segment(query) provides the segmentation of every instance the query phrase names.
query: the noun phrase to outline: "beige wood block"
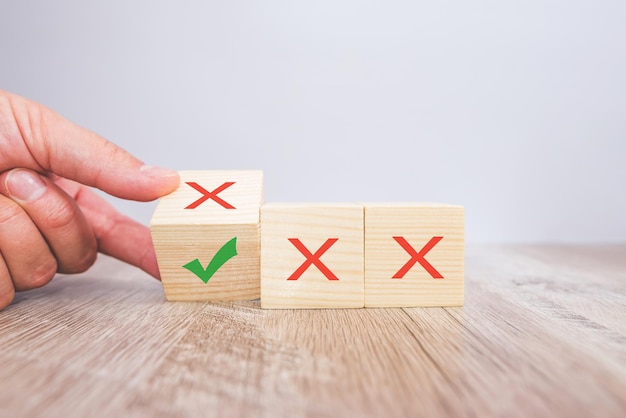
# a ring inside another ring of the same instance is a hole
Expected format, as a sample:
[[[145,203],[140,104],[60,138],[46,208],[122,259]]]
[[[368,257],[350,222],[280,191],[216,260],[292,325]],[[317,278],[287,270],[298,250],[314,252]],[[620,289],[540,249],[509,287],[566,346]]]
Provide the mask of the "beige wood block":
[[[460,206],[439,204],[395,203],[364,204],[365,243],[365,307],[462,306],[464,299],[464,208]]]
[[[268,204],[261,207],[261,308],[277,309],[290,308],[360,308],[364,306],[363,243],[363,209],[361,205],[347,204]]]
[[[214,301],[258,299],[260,294],[259,210],[263,199],[263,171],[180,171],[181,183],[176,191],[160,199],[151,221],[150,226],[165,295],[169,301]]]

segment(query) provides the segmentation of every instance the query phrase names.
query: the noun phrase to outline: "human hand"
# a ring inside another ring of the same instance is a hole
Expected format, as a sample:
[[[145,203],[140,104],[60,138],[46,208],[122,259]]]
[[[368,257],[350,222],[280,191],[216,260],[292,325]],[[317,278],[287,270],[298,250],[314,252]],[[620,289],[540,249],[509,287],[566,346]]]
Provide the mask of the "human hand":
[[[10,304],[16,291],[28,290],[45,285],[58,273],[76,273],[85,271],[94,263],[98,252],[110,255],[140,268],[158,278],[159,274],[148,228],[118,212],[89,187],[95,187],[119,198],[143,201],[153,200],[174,190],[180,181],[175,171],[145,165],[127,152],[101,137],[75,125],[44,106],[0,90],[0,310]]]

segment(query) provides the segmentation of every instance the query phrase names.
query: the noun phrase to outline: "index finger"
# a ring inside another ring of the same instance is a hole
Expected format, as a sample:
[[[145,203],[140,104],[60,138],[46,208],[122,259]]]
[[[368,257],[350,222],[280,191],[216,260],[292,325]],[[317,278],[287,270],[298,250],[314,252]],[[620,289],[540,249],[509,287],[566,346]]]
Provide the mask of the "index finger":
[[[178,173],[172,170],[146,165],[126,151],[100,136],[76,125],[44,106],[12,94],[0,91],[0,115],[11,113],[16,123],[12,134],[21,137],[32,160],[28,168],[48,171],[86,185],[95,187],[120,198],[145,201],[155,199],[174,190],[179,182]],[[29,156],[16,155],[14,150],[13,158],[24,166]],[[10,162],[3,161],[2,171],[13,167]]]

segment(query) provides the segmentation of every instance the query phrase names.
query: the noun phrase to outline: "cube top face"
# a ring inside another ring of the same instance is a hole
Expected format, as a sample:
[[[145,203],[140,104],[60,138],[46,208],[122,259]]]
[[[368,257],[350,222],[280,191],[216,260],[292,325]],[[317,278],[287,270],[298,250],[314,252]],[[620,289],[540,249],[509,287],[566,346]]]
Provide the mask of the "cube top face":
[[[442,210],[451,209],[458,209],[463,210],[463,206],[459,205],[439,203],[435,202],[365,202],[361,203],[363,207],[371,211],[377,209],[385,209],[383,210],[397,209],[398,213],[406,210],[411,211],[417,209],[425,210],[430,208],[438,212]]]
[[[463,306],[464,294],[464,210],[462,206],[435,204],[390,204],[365,204],[365,307],[450,306]]]
[[[255,170],[222,170],[218,171],[179,171],[181,181],[179,187],[172,193],[160,199],[151,220],[151,225],[181,225],[224,224],[228,225],[237,224],[257,224],[259,220],[259,208],[263,201],[263,172]]]
[[[303,308],[358,308],[364,306],[363,257],[363,206],[348,204],[315,204],[293,203],[291,204],[272,204],[264,205],[261,210],[261,307],[268,309]]]

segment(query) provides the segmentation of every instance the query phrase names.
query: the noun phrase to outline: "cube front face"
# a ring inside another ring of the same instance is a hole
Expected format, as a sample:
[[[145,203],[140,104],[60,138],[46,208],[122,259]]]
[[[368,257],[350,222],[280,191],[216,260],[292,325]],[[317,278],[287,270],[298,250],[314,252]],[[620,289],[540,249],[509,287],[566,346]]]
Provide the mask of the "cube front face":
[[[161,278],[167,301],[226,301],[259,299],[260,293],[259,270],[259,227],[255,224],[250,225],[186,225],[175,228],[167,226],[155,226],[152,231],[155,250],[161,274]],[[211,263],[221,250],[224,255],[221,259],[226,261],[220,266]],[[227,250],[234,247],[237,255]]]
[[[258,299],[260,295],[260,285],[259,210],[262,203],[262,171],[182,171],[179,189],[161,199],[152,218],[150,228],[166,298],[171,301],[217,301]]]
[[[460,206],[429,204],[374,204],[365,206],[365,307],[453,306],[462,306],[464,299],[464,209]]]
[[[270,204],[261,208],[261,308],[277,309],[292,308],[359,308],[364,306],[363,245],[363,209],[360,205]]]

